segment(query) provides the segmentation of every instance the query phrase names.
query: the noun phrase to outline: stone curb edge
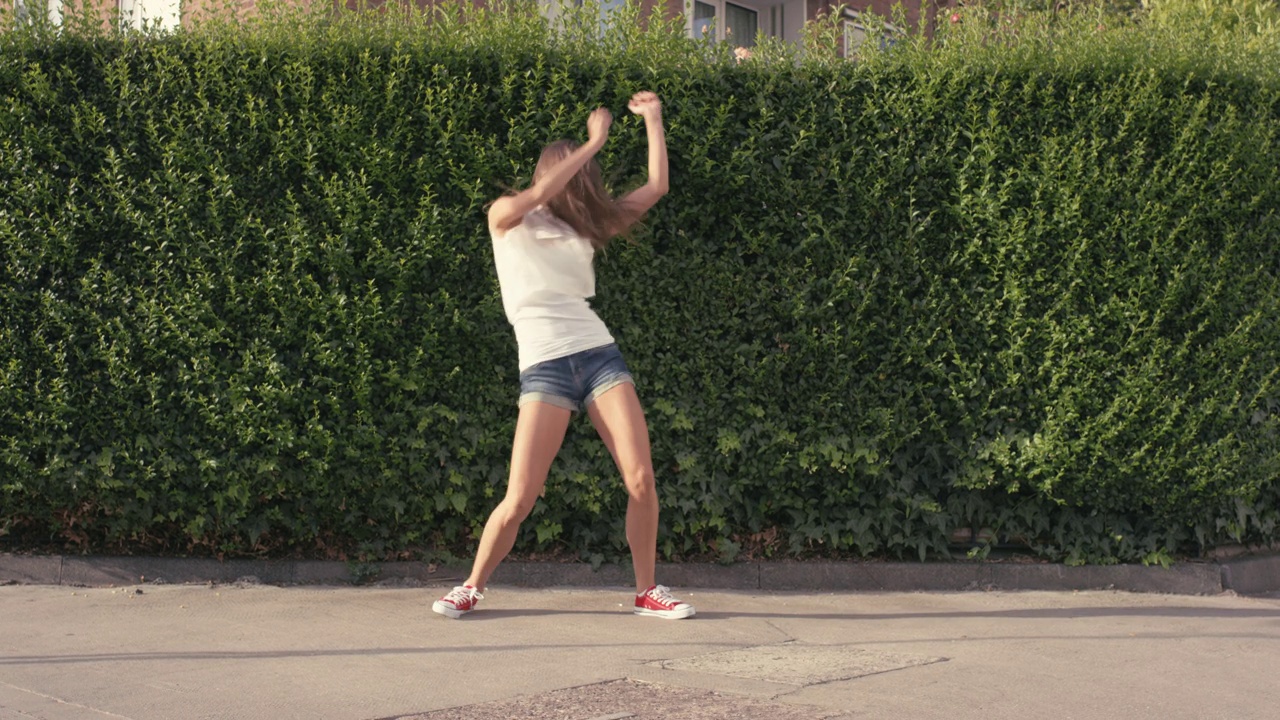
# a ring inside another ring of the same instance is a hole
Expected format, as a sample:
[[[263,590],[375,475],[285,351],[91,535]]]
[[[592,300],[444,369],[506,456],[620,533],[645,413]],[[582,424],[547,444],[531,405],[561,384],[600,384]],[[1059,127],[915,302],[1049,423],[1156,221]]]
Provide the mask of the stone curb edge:
[[[1213,562],[1179,563],[1167,568],[1132,565],[1067,567],[1063,565],[978,562],[945,563],[792,561],[753,562],[732,564],[659,564],[658,575],[662,583],[681,588],[772,591],[936,592],[992,589],[1056,591],[1111,589],[1124,591],[1208,596],[1230,590],[1242,594],[1280,593],[1280,554],[1241,557]],[[444,586],[464,580],[468,569],[415,562],[354,564],[338,561],[230,560],[111,556],[49,556],[0,554],[0,584],[32,584],[82,586],[117,586],[147,583],[232,583],[246,578],[271,585],[323,585],[371,583],[432,583]],[[594,570],[589,564],[511,562],[501,565],[492,580],[492,584],[526,587],[624,587],[633,581],[628,567],[610,564]]]

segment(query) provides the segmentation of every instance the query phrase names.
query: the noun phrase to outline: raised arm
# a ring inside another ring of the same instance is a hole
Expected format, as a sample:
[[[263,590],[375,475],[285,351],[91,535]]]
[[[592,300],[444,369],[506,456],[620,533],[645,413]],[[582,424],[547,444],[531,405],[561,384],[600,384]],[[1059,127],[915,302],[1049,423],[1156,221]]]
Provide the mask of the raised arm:
[[[500,198],[491,205],[488,214],[490,228],[496,232],[503,233],[520,224],[527,213],[550,199],[563,190],[572,177],[604,146],[613,117],[606,108],[596,108],[588,118],[588,142],[571,153],[536,180],[531,187],[517,194]]]
[[[657,203],[660,198],[668,192],[668,162],[664,128],[662,123],[661,104],[657,94],[650,92],[639,92],[634,95],[628,106],[632,112],[644,118],[648,143],[648,178],[645,184],[629,193],[618,201],[622,205],[637,218],[641,216]]]

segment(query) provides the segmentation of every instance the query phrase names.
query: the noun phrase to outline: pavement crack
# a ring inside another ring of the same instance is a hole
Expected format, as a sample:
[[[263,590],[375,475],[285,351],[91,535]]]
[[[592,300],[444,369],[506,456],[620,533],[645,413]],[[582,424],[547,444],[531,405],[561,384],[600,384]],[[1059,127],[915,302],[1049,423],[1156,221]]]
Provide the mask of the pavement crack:
[[[814,687],[840,682],[849,681],[917,668],[935,664],[949,662],[951,658],[943,657],[939,657],[930,661],[904,666],[887,668],[858,674],[847,677],[839,677],[816,681],[808,683],[801,688]]]
[[[126,716],[121,715],[89,706],[84,705],[50,695],[28,688],[23,687],[0,681],[0,685],[21,692],[36,696],[63,705],[93,712],[105,716],[113,718],[119,718],[122,720],[132,720]]]
[[[808,687],[807,685],[795,685],[789,690],[777,693],[769,697],[772,700],[777,700],[781,698],[796,694]]]
[[[783,636],[786,639],[782,642],[796,642],[796,638],[788,632],[777,626],[773,620],[765,619],[764,623]]]

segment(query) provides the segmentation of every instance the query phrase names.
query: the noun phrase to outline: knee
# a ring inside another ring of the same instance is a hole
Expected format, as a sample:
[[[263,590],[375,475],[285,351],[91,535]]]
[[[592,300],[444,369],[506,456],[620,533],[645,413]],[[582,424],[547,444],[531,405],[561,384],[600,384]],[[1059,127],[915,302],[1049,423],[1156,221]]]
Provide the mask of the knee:
[[[503,526],[509,526],[518,525],[526,519],[532,510],[537,496],[523,497],[525,496],[508,495],[500,504],[495,512]]]
[[[624,481],[629,495],[633,500],[643,502],[656,499],[656,482],[652,468],[646,467],[635,467],[624,473]]]

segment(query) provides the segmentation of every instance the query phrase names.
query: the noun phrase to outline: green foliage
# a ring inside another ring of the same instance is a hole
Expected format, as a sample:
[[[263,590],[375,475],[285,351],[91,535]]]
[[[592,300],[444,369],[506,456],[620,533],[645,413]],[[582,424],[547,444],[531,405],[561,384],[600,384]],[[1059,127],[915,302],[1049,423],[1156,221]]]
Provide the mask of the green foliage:
[[[1269,36],[1273,49],[1277,33],[1280,33],[1280,5],[1274,0],[1147,0],[1143,3],[1152,23],[1175,28],[1191,28],[1206,32],[1220,40],[1249,42],[1264,40]]]
[[[960,22],[934,43],[912,38],[852,62],[763,42],[748,62],[657,22],[640,32],[633,7],[610,27],[571,14],[554,28],[522,11],[440,11],[430,19],[273,15],[253,25],[211,24],[169,36],[28,30],[0,35],[0,509],[0,533],[27,544],[181,553],[338,555],[365,561],[417,551],[466,553],[504,487],[517,390],[514,340],[502,312],[484,220],[485,203],[529,175],[543,143],[582,136],[588,109],[606,104],[620,117],[601,161],[622,190],[645,165],[641,124],[621,111],[632,92],[653,88],[664,98],[674,182],[635,243],[612,246],[600,260],[597,307],[626,353],[648,411],[663,508],[660,549],[665,557],[944,555],[954,527],[987,526],[1066,562],[1160,561],[1225,542],[1276,541],[1280,516],[1280,284],[1277,78],[1255,49],[1178,51],[1175,35],[1134,24],[1094,33],[1091,19]],[[517,546],[524,552],[569,551],[595,563],[625,554],[625,497],[608,454],[585,422],[575,424]]]

